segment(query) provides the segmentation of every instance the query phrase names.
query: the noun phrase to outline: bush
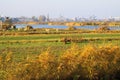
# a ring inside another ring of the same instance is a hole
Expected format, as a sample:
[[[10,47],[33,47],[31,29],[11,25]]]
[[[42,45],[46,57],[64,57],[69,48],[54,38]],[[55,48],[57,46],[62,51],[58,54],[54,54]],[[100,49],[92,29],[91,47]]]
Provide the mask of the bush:
[[[109,80],[113,80],[115,75],[116,71],[119,71],[120,67],[119,68],[120,64],[120,61],[119,63],[120,57],[120,47],[116,46],[102,46],[98,47],[94,46],[89,45],[91,46],[86,46],[83,50],[83,51],[80,56],[80,60],[82,61],[81,66],[86,70],[84,71],[89,72],[85,75],[87,75],[88,79],[95,80],[102,80],[100,79]]]
[[[98,29],[98,31],[107,31],[111,29],[106,26],[100,26]]]
[[[68,30],[76,30],[76,27],[72,26],[68,26]]]

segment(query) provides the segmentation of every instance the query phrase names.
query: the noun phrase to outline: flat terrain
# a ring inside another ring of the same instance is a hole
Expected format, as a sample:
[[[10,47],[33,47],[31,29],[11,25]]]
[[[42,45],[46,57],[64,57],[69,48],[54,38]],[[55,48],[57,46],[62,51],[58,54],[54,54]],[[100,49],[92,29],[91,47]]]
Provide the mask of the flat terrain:
[[[106,33],[73,33],[55,34],[50,33],[49,35],[48,33],[42,34],[27,34],[27,32],[24,33],[26,34],[14,35],[17,33],[13,32],[8,32],[7,35],[2,34],[0,37],[0,80],[51,80],[96,80],[95,78],[96,76],[101,78],[97,80],[102,80],[105,78],[104,80],[110,79],[111,75],[118,76],[119,76],[119,73],[116,73],[120,67],[120,55],[120,33],[110,33],[112,32]],[[114,77],[110,80],[120,80],[115,77]],[[69,40],[67,41],[69,42],[65,43],[65,39]],[[108,78],[105,77],[109,75],[110,75]],[[99,75],[96,75],[96,71],[97,73]],[[101,74],[103,75],[105,76],[101,76]],[[116,66],[118,67],[113,67]]]
[[[10,51],[14,53],[15,57],[15,60],[19,60],[20,58],[20,60],[24,59],[28,54],[30,57],[34,57],[35,54],[36,56],[42,52],[48,49],[49,47],[51,51],[54,54],[58,55],[62,53],[72,45],[75,43],[76,44],[80,46],[81,47],[82,47],[88,44],[105,45],[111,44],[114,45],[119,45],[120,47],[120,40],[119,42],[120,37],[120,33],[83,33],[79,34],[47,34],[31,35],[21,35],[13,36],[15,35],[5,36],[0,36],[0,53],[6,53]],[[62,41],[63,37],[64,39],[65,37],[75,40],[81,40],[78,42],[74,41],[70,43],[66,44],[63,42]]]

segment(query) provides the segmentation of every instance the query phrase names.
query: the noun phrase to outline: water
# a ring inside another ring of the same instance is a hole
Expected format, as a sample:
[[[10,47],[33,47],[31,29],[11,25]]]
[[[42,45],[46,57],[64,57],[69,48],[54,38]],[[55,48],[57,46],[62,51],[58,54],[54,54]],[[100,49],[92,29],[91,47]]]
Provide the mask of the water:
[[[86,29],[93,30],[98,28],[98,26],[76,26],[76,28],[81,29]]]
[[[34,28],[50,28],[63,29],[67,28],[67,26],[57,25],[30,25]],[[76,28],[81,29],[93,30],[99,28],[99,26],[76,26]],[[113,27],[109,27],[111,31],[112,30],[120,30],[120,26],[117,26]],[[19,24],[15,26],[18,28],[23,28],[28,25],[25,24]]]
[[[66,26],[54,25],[30,25],[34,28],[53,28],[60,29],[64,29],[68,27]],[[19,24],[21,25],[16,25],[17,28],[23,28],[28,25],[24,24]]]
[[[83,29],[87,29],[91,30],[98,29],[100,27],[98,26],[77,26],[77,28]],[[110,29],[111,30],[120,30],[120,26],[113,26],[109,27]]]

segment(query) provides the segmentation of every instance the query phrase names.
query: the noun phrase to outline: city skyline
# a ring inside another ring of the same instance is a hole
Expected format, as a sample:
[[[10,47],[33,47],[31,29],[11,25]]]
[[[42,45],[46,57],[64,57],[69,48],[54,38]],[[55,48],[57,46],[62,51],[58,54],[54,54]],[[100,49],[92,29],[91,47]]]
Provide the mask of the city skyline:
[[[118,0],[58,0],[60,1],[54,0],[0,0],[1,1],[0,4],[0,15],[13,17],[17,17],[24,16],[29,17],[33,16],[48,15],[49,13],[49,16],[55,18],[61,16],[63,16],[69,18],[78,17],[76,16],[83,17],[89,17],[95,15],[93,16],[97,16],[97,18],[103,18],[107,17],[107,18],[111,16],[116,17],[120,17],[120,1]]]

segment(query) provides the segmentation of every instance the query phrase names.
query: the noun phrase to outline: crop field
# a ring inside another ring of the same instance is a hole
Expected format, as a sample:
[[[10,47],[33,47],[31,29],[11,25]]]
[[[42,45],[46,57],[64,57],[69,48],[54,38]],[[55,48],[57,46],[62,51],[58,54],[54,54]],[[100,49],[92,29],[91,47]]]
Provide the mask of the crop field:
[[[0,38],[0,80],[115,80],[119,80],[120,79],[118,75],[119,73],[120,67],[120,61],[119,63],[120,57],[120,33],[75,33],[71,34],[48,34],[20,35],[1,35]],[[65,44],[64,38],[71,40],[66,43]],[[112,75],[113,77],[110,76]]]

